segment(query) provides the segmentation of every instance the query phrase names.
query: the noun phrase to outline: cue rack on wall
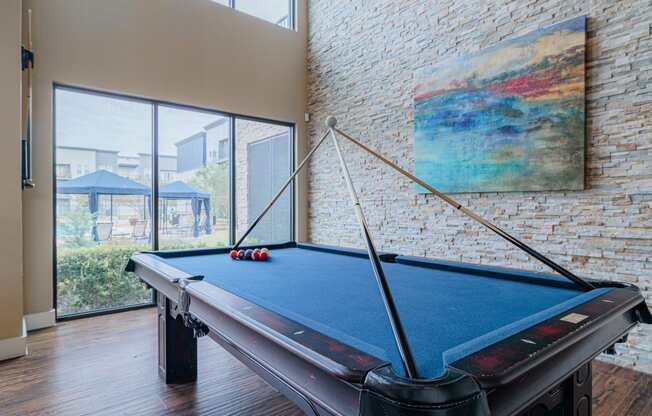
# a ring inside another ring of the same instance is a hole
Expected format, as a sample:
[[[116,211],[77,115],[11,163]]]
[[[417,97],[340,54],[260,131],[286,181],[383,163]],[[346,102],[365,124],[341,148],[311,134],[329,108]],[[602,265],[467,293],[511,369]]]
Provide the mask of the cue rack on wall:
[[[33,132],[32,125],[32,88],[33,84],[32,80],[34,64],[34,56],[32,40],[32,10],[28,9],[28,15],[27,46],[21,45],[21,68],[23,72],[26,71],[26,93],[23,99],[22,116],[25,121],[22,127],[21,148],[21,183],[22,189],[31,189],[35,186],[32,176],[32,136]]]

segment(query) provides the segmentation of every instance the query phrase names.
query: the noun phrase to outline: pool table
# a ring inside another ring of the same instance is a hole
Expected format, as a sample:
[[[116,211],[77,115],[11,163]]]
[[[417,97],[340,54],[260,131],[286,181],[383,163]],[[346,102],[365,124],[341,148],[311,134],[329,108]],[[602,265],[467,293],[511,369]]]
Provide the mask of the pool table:
[[[193,382],[197,374],[197,336],[208,335],[311,415],[589,415],[591,411],[591,359],[621,341],[637,322],[652,322],[643,298],[636,286],[618,283],[591,281],[596,288],[588,291],[560,276],[385,253],[379,254],[417,367],[418,378],[406,377],[366,251],[294,242],[269,246],[271,255],[267,262],[230,259],[227,248],[181,250],[135,253],[126,267],[157,291],[159,314],[159,368],[167,383]]]

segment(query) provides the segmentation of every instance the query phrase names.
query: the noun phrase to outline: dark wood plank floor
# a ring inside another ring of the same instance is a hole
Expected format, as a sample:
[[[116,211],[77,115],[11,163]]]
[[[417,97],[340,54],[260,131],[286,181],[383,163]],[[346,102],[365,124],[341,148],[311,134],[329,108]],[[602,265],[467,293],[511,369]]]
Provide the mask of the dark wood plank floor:
[[[301,415],[300,411],[207,337],[200,340],[198,383],[184,386],[167,386],[158,380],[156,365],[156,321],[154,308],[61,323],[57,327],[34,332],[29,337],[30,356],[0,363],[0,415],[72,415],[221,415]],[[652,377],[606,364],[596,363],[594,369],[595,416],[652,415]]]

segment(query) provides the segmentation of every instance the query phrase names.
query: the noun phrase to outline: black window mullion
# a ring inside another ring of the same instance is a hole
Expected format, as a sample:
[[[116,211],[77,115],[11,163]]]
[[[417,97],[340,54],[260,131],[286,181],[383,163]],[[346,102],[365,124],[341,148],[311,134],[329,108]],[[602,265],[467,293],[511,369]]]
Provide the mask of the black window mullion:
[[[158,104],[154,102],[152,106],[153,111],[152,116],[153,132],[151,158],[151,175],[152,179],[151,188],[152,189],[150,205],[151,211],[151,239],[153,250],[159,250],[159,191],[159,171],[158,167],[159,143],[159,122],[158,118],[159,114],[159,108]]]
[[[290,190],[290,237],[292,241],[299,241],[297,233],[295,208],[297,187],[297,179],[292,184]],[[288,146],[290,166],[290,172],[294,172],[296,168],[296,162],[295,157],[297,149],[296,150],[297,143],[295,133],[295,129],[293,126],[290,130],[290,145]]]
[[[230,123],[229,146],[229,158],[230,162],[229,165],[230,170],[229,174],[230,178],[229,187],[229,202],[230,206],[229,213],[229,245],[235,244],[236,238],[236,144],[236,120],[233,116],[229,117]],[[236,0],[230,0],[234,2]]]

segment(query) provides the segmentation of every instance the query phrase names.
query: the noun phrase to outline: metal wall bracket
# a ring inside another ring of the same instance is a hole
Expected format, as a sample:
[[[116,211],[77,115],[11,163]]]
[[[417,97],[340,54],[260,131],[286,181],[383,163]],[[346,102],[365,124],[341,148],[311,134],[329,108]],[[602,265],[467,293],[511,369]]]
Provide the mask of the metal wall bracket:
[[[185,326],[192,329],[195,337],[201,337],[207,335],[209,331],[208,326],[206,325],[190,313],[191,298],[186,289],[191,284],[202,280],[203,276],[198,276],[179,280],[177,288],[178,294],[175,309],[175,315],[181,315]]]
[[[34,66],[34,52],[31,50],[22,46],[21,47],[21,70],[26,70],[26,69],[31,67],[32,69]]]

